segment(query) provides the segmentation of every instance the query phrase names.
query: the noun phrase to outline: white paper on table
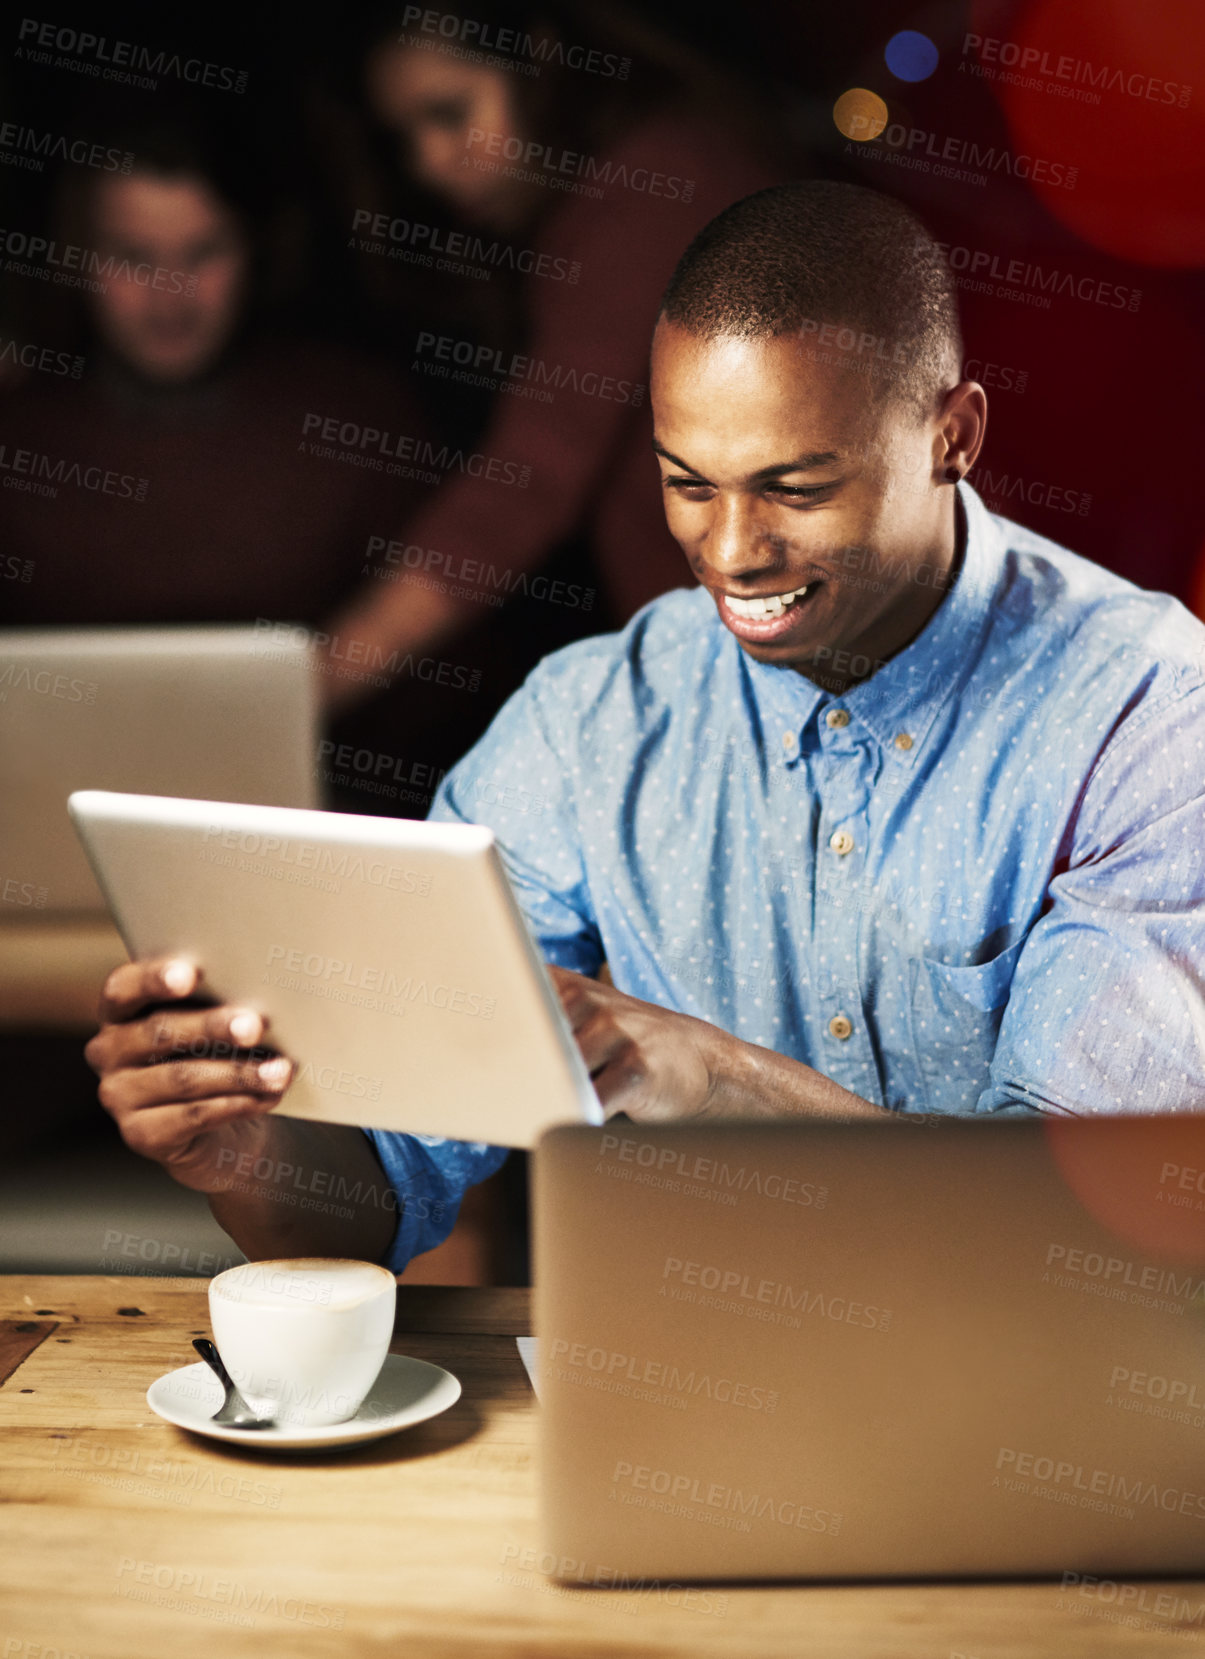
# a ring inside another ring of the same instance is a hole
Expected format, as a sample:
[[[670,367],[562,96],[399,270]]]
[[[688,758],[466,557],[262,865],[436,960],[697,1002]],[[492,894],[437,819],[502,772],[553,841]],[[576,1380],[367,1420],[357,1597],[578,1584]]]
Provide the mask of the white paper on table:
[[[537,1377],[538,1351],[538,1339],[533,1336],[518,1336],[516,1341],[520,1356],[523,1362],[535,1393],[539,1398],[539,1391]]]

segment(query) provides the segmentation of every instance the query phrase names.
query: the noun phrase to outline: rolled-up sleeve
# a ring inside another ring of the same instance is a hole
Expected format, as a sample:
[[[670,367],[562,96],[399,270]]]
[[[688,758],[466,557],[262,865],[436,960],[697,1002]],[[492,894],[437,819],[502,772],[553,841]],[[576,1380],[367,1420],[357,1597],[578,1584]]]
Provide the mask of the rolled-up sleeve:
[[[443,1242],[452,1230],[465,1190],[497,1171],[506,1160],[508,1148],[389,1131],[365,1130],[375,1148],[396,1199],[399,1221],[385,1264],[400,1273],[414,1256],[429,1250]]]
[[[1048,906],[1031,930],[1017,964],[991,1068],[991,1085],[976,1102],[978,1112],[1155,1113],[1205,1111],[1205,690],[1195,687],[1125,721],[1089,777],[1048,888]]]

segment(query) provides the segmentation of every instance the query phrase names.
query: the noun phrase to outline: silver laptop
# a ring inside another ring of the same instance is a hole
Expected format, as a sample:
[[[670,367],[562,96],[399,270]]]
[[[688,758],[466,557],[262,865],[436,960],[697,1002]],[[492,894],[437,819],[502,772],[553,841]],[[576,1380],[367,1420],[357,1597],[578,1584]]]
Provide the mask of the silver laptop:
[[[556,1578],[590,1585],[689,1579],[823,1579],[1198,1572],[1205,1554],[1205,1117],[1092,1120],[917,1120],[883,1124],[722,1124],[648,1128],[623,1120],[547,1133],[535,1154],[535,1273],[540,1385],[543,1550]]]
[[[317,735],[315,689],[304,642],[265,651],[254,627],[192,626],[167,628],[33,629],[0,632],[0,895],[0,918],[28,919],[57,912],[103,914],[105,905],[66,813],[66,797],[75,790],[91,788],[308,807],[317,804],[314,769]]]

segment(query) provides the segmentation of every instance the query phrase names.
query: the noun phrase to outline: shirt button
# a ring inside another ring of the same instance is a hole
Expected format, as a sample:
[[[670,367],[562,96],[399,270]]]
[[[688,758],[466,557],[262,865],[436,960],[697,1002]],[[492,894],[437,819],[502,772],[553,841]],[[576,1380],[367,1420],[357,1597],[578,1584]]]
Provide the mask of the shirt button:
[[[852,1023],[845,1015],[839,1014],[830,1019],[828,1028],[831,1035],[836,1038],[843,1041],[851,1036],[853,1029]]]
[[[785,731],[782,736],[782,746],[785,751],[789,752],[793,751],[796,745],[796,738],[794,733],[790,731]]]
[[[906,732],[901,732],[896,735],[894,740],[896,748],[902,751],[907,751],[911,749],[913,745],[913,738]]]
[[[838,830],[831,835],[829,844],[832,850],[841,857],[853,850],[855,844],[852,835],[843,830]]]
[[[827,725],[832,729],[843,728],[849,724],[850,716],[847,710],[843,708],[829,709],[825,717]]]

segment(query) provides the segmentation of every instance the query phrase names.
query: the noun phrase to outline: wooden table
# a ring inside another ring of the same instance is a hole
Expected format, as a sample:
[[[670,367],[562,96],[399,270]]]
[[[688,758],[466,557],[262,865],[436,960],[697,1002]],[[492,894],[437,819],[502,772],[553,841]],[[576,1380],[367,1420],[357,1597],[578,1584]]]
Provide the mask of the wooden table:
[[[1065,1595],[1057,1583],[763,1587],[663,1585],[640,1591],[561,1589],[540,1574],[534,1475],[537,1410],[512,1337],[530,1330],[527,1291],[402,1286],[394,1349],[440,1363],[462,1378],[459,1404],[439,1418],[374,1444],[317,1458],[252,1454],[192,1437],[158,1420],[144,1402],[152,1379],[194,1359],[188,1338],[207,1329],[206,1287],[195,1280],[100,1277],[0,1278],[0,1659],[231,1659],[311,1656],[431,1659],[598,1655],[738,1655],[772,1659],[1017,1659],[1020,1655],[1096,1659],[1204,1651],[1205,1580],[1145,1584],[1147,1612],[1126,1614],[1117,1587]]]

